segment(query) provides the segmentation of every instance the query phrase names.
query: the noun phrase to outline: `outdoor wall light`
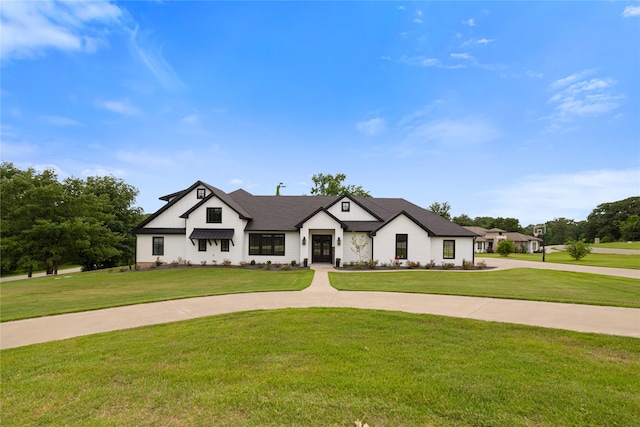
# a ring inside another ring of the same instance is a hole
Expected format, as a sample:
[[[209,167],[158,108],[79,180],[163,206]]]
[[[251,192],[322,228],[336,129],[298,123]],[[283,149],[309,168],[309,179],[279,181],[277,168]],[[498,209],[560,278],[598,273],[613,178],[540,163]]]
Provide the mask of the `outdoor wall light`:
[[[341,239],[339,236],[337,239],[337,245],[340,246],[341,244]]]
[[[306,245],[306,237],[303,237],[302,240],[302,245]]]

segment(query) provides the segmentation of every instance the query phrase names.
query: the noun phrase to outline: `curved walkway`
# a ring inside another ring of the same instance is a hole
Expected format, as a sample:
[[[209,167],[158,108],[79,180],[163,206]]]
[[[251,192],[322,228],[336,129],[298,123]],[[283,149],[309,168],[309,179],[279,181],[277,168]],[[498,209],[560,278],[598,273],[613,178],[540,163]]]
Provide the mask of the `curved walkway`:
[[[315,273],[311,285],[302,291],[254,293],[201,297],[135,305],[0,323],[0,349],[4,349],[98,333],[185,320],[201,317],[243,311],[319,307],[391,310],[520,324],[577,331],[634,337],[640,338],[640,309],[486,298],[441,295],[370,292],[338,291],[329,284],[328,274],[334,268],[328,266],[313,266]],[[568,265],[565,270],[573,270]]]

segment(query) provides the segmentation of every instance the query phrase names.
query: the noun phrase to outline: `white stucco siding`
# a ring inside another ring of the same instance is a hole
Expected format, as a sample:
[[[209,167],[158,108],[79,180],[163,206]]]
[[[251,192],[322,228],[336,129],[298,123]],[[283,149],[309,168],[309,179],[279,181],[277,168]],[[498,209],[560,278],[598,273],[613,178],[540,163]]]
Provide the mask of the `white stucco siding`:
[[[394,261],[396,254],[396,234],[407,234],[407,260],[413,261],[417,261],[423,264],[430,259],[431,248],[430,239],[426,231],[404,215],[400,215],[391,222],[376,232],[373,243],[373,258],[378,260],[381,263],[389,263]]]
[[[356,251],[351,238],[355,237],[357,242],[366,242],[366,246],[361,249],[361,253],[362,261],[365,262],[372,260],[372,244],[373,240],[367,233],[361,232],[349,232],[344,233],[343,254],[342,263],[359,262],[360,258]]]
[[[462,266],[463,260],[472,261],[474,256],[474,241],[472,237],[433,237],[431,240],[431,257],[438,266],[443,262],[449,263],[453,263],[457,266]],[[455,258],[444,258],[444,240],[451,240],[455,241]]]
[[[221,200],[216,197],[213,197],[201,206],[189,214],[186,224],[189,233],[195,228],[218,228],[233,229],[237,231],[243,230],[247,221],[240,218],[240,215],[233,209],[227,205]],[[222,223],[207,223],[207,208],[222,208]],[[179,215],[183,214],[190,208],[188,208]]]
[[[341,199],[336,203],[326,210],[342,221],[374,221],[378,219],[375,217],[361,207],[356,203],[345,197]],[[342,211],[342,202],[349,202],[349,210],[345,212]]]
[[[159,258],[159,260],[165,263],[177,262],[181,259],[186,261],[185,252],[185,235],[162,235],[160,234],[156,235],[137,235],[136,244],[136,261],[141,263],[154,262]],[[153,237],[164,237],[164,255],[153,255]]]
[[[197,189],[195,189],[189,193],[176,202],[176,203],[146,225],[146,228],[185,228],[185,220],[179,217],[186,212],[201,200],[197,198]]]

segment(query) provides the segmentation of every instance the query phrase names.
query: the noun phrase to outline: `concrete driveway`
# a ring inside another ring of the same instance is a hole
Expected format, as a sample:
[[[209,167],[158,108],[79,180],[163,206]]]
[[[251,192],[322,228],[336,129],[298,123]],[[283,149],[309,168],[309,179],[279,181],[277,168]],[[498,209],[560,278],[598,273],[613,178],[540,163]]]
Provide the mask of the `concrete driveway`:
[[[443,295],[339,291],[329,284],[328,272],[335,270],[329,265],[314,265],[315,274],[311,285],[303,291],[254,293],[192,298],[120,307],[0,323],[0,349],[4,349],[98,333],[185,320],[214,315],[252,310],[268,310],[288,308],[331,307],[389,310],[512,323],[561,329],[634,337],[640,338],[640,309],[540,302],[491,298],[481,298]],[[528,262],[504,259],[488,258],[486,264],[500,268],[532,267]],[[576,266],[545,263],[543,268],[550,267],[576,272]],[[599,269],[597,274],[610,274],[610,269]],[[627,273],[621,269],[612,269],[625,278]],[[638,277],[638,273],[634,271],[631,277]]]

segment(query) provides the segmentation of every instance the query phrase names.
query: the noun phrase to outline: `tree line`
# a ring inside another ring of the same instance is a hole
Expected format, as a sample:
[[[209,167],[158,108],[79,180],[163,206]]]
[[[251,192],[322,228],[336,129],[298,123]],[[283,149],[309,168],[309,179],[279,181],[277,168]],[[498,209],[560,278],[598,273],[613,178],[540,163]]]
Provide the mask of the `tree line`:
[[[92,269],[131,264],[135,263],[135,238],[129,231],[143,219],[143,209],[134,206],[138,192],[136,188],[112,176],[80,178],[71,177],[61,181],[52,169],[39,172],[32,168],[22,170],[7,162],[0,164],[1,233],[0,250],[2,275],[35,270],[44,270],[48,273],[56,273],[60,263],[80,264],[84,269]]]
[[[597,237],[601,243],[620,241],[640,241],[640,197],[636,196],[613,202],[603,203],[592,210],[586,220],[578,221],[561,217],[545,222],[546,233],[545,238],[546,244],[551,245],[563,244],[568,241],[577,241],[582,240],[593,243]],[[524,227],[520,225],[519,220],[515,218],[490,217],[484,216],[472,218],[465,214],[451,218],[450,211],[450,205],[446,202],[442,203],[434,202],[428,209],[462,226],[478,226],[488,229],[497,228],[510,232],[518,232],[528,235],[532,235],[537,225],[531,224]]]

